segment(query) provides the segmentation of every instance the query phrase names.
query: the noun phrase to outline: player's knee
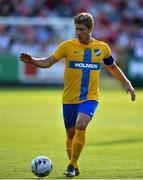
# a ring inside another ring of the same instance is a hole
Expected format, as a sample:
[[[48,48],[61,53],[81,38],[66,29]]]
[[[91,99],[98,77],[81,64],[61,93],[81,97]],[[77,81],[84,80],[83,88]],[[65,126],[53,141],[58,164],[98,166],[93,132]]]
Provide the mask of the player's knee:
[[[91,117],[90,117],[84,113],[79,113],[76,124],[76,129],[81,130],[86,130],[87,127],[91,119]]]
[[[70,128],[65,131],[67,131],[67,135],[69,139],[73,139],[73,138],[75,134],[75,128]]]
[[[77,122],[76,127],[76,129],[81,130],[86,130],[87,126],[87,124],[83,122]]]

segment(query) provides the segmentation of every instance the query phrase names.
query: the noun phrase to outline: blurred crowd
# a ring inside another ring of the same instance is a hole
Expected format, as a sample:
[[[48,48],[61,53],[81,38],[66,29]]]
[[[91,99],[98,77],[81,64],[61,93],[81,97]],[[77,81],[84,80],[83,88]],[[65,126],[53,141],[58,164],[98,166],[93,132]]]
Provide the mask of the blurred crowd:
[[[143,0],[10,0],[8,1],[4,0],[0,0],[0,17],[39,17],[44,18],[59,17],[63,19],[67,17],[72,19],[77,13],[84,12],[88,12],[92,14],[94,18],[95,22],[95,27],[93,33],[93,37],[106,42],[111,46],[112,51],[113,55],[117,60],[125,57],[127,52],[134,53],[137,57],[142,58],[143,56]],[[15,54],[19,54],[19,52],[24,51],[32,53],[33,55],[44,54],[50,54],[55,48],[59,42],[63,40],[59,32],[56,31],[53,26],[29,26],[7,25],[0,25],[0,52],[6,52],[8,51]]]

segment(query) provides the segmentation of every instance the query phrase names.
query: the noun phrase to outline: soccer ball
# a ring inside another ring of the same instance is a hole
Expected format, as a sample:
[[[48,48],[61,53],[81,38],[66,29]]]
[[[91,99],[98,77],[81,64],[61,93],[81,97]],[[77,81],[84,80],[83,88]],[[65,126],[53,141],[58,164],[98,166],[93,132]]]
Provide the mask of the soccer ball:
[[[38,176],[39,177],[44,177],[50,174],[52,170],[52,162],[48,157],[44,156],[39,156],[35,158],[32,160],[31,167],[31,169],[34,175]]]

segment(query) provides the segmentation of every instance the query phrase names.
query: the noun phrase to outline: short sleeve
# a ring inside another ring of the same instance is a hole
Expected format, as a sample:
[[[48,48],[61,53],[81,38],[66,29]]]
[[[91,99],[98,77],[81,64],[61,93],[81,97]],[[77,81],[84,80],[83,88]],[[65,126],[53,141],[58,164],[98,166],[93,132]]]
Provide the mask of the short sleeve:
[[[57,60],[59,60],[65,57],[66,55],[67,42],[65,41],[61,43],[60,43],[56,49],[52,54]]]
[[[105,55],[103,60],[105,65],[109,65],[113,64],[114,60],[114,59],[111,54],[111,50],[109,46],[106,44],[105,45]]]
[[[111,56],[111,51],[110,47],[106,44],[105,45],[105,54],[104,59],[109,58],[107,57]]]

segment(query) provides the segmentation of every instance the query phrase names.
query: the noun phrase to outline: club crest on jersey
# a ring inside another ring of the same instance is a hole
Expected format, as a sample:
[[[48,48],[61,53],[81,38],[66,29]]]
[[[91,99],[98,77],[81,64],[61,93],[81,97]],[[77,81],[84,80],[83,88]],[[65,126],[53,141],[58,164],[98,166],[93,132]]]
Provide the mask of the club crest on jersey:
[[[101,50],[97,48],[93,50],[95,51],[93,52],[97,55],[95,56],[100,56],[101,52]]]

